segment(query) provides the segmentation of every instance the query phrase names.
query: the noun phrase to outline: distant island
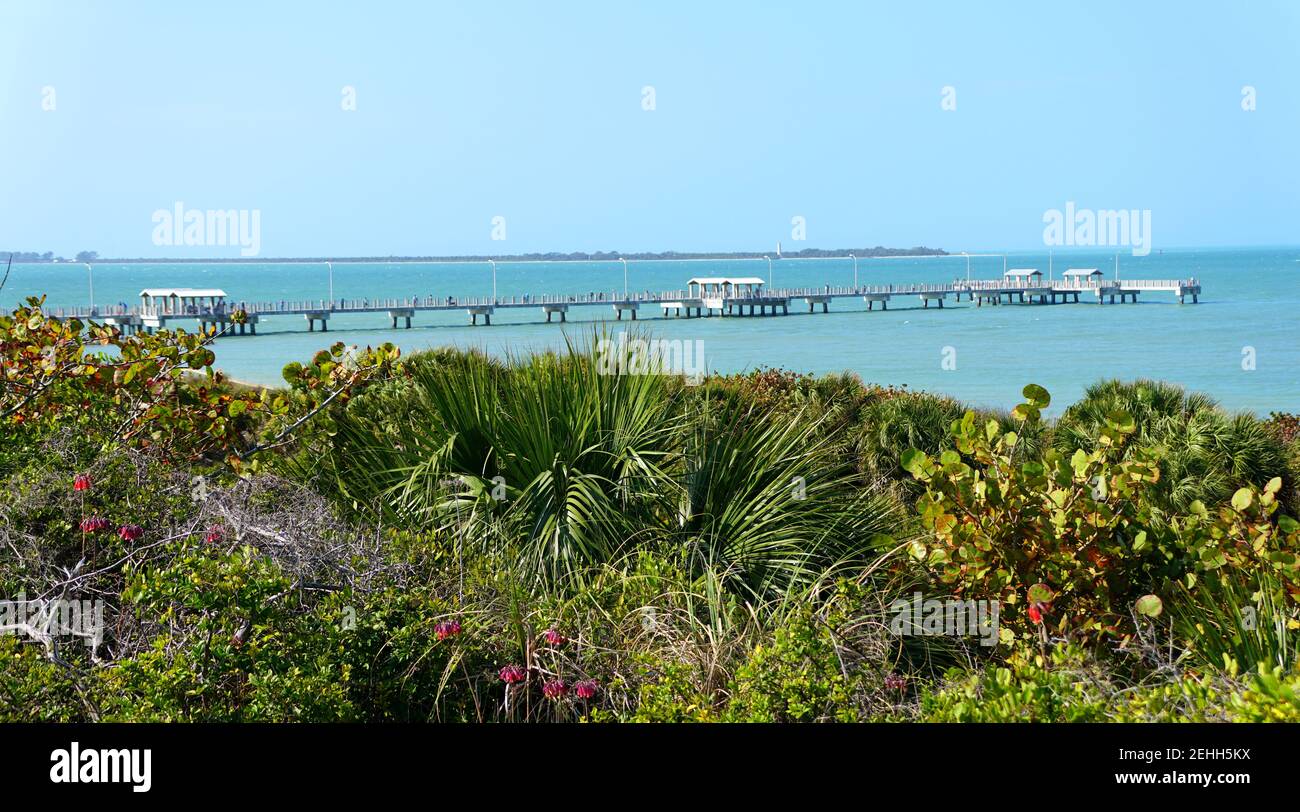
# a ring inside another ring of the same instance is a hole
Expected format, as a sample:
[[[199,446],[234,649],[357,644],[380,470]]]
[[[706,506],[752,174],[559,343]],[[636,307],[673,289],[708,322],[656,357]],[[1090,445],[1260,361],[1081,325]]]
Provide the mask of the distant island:
[[[621,258],[630,260],[741,259],[760,259],[766,256],[776,259],[792,259],[842,257],[852,254],[861,258],[895,256],[949,255],[947,251],[922,246],[904,249],[877,246],[873,248],[822,249],[810,248],[779,254],[769,251],[715,252],[637,252],[623,253],[615,251],[580,252],[554,252],[505,255],[396,256],[316,257],[292,257],[284,258],[262,257],[168,258],[106,258],[93,251],[82,251],[72,260],[51,253],[0,251],[0,259],[12,254],[14,262],[33,263],[89,262],[108,263],[240,263],[289,262],[387,262],[410,261],[470,262],[479,261],[616,261]]]

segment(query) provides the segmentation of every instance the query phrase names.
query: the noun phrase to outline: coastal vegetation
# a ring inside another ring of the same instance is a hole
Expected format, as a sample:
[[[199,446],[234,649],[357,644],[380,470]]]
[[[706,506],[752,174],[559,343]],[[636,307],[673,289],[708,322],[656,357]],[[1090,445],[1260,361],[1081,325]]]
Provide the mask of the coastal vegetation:
[[[981,410],[941,396],[866,383],[850,373],[817,377],[770,369],[695,381],[600,363],[595,334],[560,351],[498,360],[475,352],[439,350],[402,357],[391,345],[361,351],[338,344],[285,368],[283,388],[241,387],[221,377],[210,337],[176,330],[125,338],[110,327],[49,318],[34,299],[0,318],[0,597],[7,599],[0,637],[0,719],[7,721],[1300,721],[1300,447],[1295,416],[1229,414],[1207,397],[1156,381],[1100,381],[1051,420],[1051,394],[1030,381],[1011,412]],[[944,621],[898,634],[899,601],[918,595],[952,604],[997,602],[994,635],[947,633]],[[102,625],[62,628],[51,609],[78,600],[102,607]]]

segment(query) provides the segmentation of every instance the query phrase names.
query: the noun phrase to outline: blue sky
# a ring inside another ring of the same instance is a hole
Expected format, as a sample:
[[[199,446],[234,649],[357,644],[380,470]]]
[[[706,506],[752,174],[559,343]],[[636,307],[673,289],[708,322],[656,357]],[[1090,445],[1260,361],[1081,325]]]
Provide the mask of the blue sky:
[[[157,247],[151,217],[157,209],[258,209],[262,256],[502,253],[558,250],[723,250],[923,244],[953,250],[1041,247],[1044,212],[1072,201],[1087,209],[1150,209],[1154,247],[1295,244],[1300,215],[1300,3],[1131,3],[600,2],[132,3],[0,0],[0,248],[125,256],[237,256],[238,248]],[[806,243],[790,240],[793,216],[806,218]],[[505,217],[506,241],[492,241],[492,217]],[[341,110],[343,87],[356,88],[356,111]],[[956,90],[956,111],[940,109],[945,85]],[[1256,87],[1257,109],[1241,109],[1245,85]],[[642,109],[645,86],[655,90],[655,110]],[[47,87],[54,89],[54,110],[42,109]]]

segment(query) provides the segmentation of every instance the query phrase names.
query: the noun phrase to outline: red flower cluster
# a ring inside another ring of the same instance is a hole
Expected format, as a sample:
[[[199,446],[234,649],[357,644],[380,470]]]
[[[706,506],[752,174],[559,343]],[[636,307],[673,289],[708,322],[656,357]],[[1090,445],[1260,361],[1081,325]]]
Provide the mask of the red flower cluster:
[[[584,680],[575,684],[575,693],[577,697],[584,700],[593,698],[599,690],[599,683],[595,680]]]
[[[73,486],[74,490],[79,492],[89,490],[92,484],[89,475],[83,474],[77,474],[74,479]]]
[[[223,540],[224,536],[224,532],[221,526],[214,524],[207,529],[204,538],[205,543],[212,544],[216,544]]]
[[[1044,606],[1044,604],[1038,603],[1034,603],[1029,605],[1027,613],[1030,620],[1035,623],[1041,623]]]
[[[110,524],[107,519],[97,516],[84,518],[80,524],[80,528],[83,533],[94,533],[109,528]]]
[[[461,624],[455,620],[439,622],[434,628],[437,640],[441,641],[447,638],[459,635],[462,630]],[[502,679],[506,679],[503,674]]]
[[[141,526],[132,524],[120,526],[117,533],[120,538],[125,541],[135,541],[143,537],[144,530]]]
[[[906,689],[907,685],[907,677],[895,673],[891,673],[884,678],[884,686],[886,690],[897,691],[902,691]]]
[[[568,641],[563,635],[553,628],[545,631],[542,636],[549,645],[554,646],[558,646],[563,644]]]
[[[514,665],[508,665],[501,668],[499,672],[500,679],[509,685],[523,682],[527,677],[527,671],[521,667]]]
[[[568,685],[562,680],[557,679],[548,682],[543,685],[543,693],[546,698],[556,700],[561,698],[568,693]]]

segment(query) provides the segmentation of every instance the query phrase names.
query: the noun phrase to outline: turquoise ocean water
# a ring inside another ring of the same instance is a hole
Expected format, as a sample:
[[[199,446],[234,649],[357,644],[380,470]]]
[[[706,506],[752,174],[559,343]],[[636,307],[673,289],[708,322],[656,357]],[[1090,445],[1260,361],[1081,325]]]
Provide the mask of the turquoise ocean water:
[[[867,312],[861,300],[836,299],[829,314],[807,314],[802,302],[794,301],[790,317],[663,319],[647,307],[637,325],[663,339],[702,340],[708,368],[721,373],[773,366],[814,373],[853,370],[865,380],[951,394],[974,404],[1007,407],[1017,403],[1022,386],[1032,381],[1050,389],[1057,407],[1077,399],[1086,385],[1106,377],[1163,379],[1211,394],[1226,407],[1257,412],[1300,410],[1300,248],[1167,250],[1144,257],[1120,255],[1120,278],[1200,278],[1204,291],[1199,305],[1178,305],[1173,293],[1147,293],[1140,304],[976,307],[966,302],[922,310],[918,300],[897,296],[887,312]],[[581,340],[595,323],[614,319],[607,307],[574,308],[566,325],[545,323],[540,309],[499,310],[491,327],[470,327],[465,312],[417,313],[413,329],[392,330],[384,313],[332,317],[328,334],[306,332],[302,317],[274,317],[261,322],[258,337],[227,337],[217,341],[218,366],[237,379],[266,384],[281,383],[280,368],[336,340],[363,346],[392,341],[407,351],[440,346],[476,347],[497,355],[563,346],[565,333]],[[138,302],[139,289],[152,286],[221,287],[236,301],[327,298],[329,282],[325,264],[268,263],[96,264],[92,270],[96,303]],[[335,264],[334,297],[490,296],[493,276],[487,263],[387,264]],[[623,290],[621,263],[504,263],[498,263],[498,296]],[[46,294],[50,306],[85,305],[89,295],[86,268],[75,264],[15,264],[2,296],[6,308],[28,295]],[[717,260],[680,262],[630,261],[629,286],[632,290],[678,290],[693,275],[768,275],[766,261]],[[951,280],[967,274],[963,258],[858,260],[860,285]],[[853,261],[783,259],[772,264],[776,287],[853,284]],[[1057,275],[1067,267],[1098,267],[1114,275],[1114,253],[1055,253],[1052,265]],[[1047,252],[1008,254],[1008,267],[1048,268]],[[999,278],[1002,258],[972,259],[973,278]],[[944,369],[945,348],[955,351],[956,369]],[[1254,369],[1242,368],[1253,348]]]

